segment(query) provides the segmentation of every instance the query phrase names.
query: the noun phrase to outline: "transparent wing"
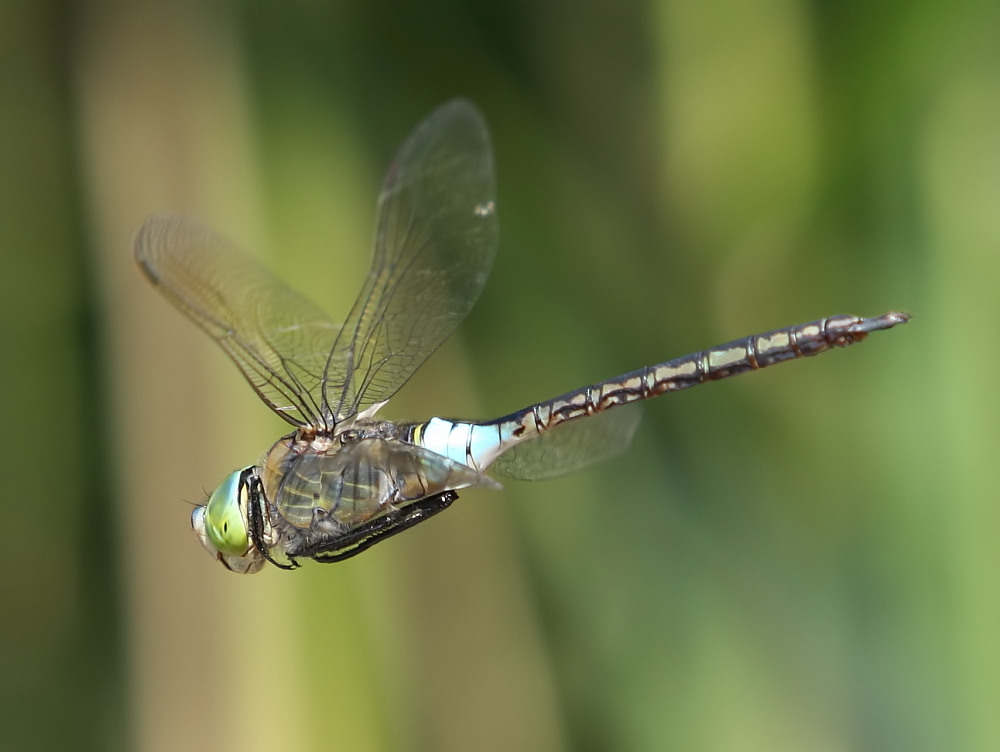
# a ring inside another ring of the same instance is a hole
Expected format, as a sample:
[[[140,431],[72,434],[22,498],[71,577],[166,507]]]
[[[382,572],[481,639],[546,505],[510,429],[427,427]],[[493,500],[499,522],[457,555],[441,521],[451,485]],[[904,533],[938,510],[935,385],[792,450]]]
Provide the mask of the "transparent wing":
[[[486,126],[477,110],[468,103],[457,99],[438,109],[416,128],[397,154],[380,193],[372,266],[365,284],[330,355],[325,377],[325,399],[330,413],[339,421],[391,397],[457,326],[478,298],[495,258],[497,228],[492,152]]]
[[[207,332],[231,357],[259,396],[280,416],[293,425],[325,426],[321,406],[323,373],[330,352],[340,330],[324,312],[271,275],[260,264],[193,219],[169,215],[153,215],[140,227],[134,242],[135,257],[148,278],[173,303]]]
[[[628,449],[641,419],[641,411],[638,405],[631,405],[562,424],[501,454],[488,468],[491,473],[518,480],[544,480],[570,473],[620,454]]]

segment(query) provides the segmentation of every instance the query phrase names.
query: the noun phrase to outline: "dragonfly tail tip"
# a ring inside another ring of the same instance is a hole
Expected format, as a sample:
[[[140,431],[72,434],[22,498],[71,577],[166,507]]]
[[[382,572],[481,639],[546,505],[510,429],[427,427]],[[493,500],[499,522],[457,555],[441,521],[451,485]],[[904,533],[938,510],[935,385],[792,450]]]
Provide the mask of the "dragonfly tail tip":
[[[876,331],[886,330],[907,322],[910,318],[910,314],[896,311],[892,311],[881,316],[861,319],[851,328],[852,333],[857,334],[865,334]]]

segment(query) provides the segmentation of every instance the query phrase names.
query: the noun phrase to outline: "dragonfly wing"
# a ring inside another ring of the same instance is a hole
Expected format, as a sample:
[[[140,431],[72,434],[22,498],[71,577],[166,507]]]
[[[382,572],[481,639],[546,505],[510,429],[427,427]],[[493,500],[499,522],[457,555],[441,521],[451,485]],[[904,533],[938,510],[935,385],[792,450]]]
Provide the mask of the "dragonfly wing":
[[[570,473],[620,454],[629,448],[641,418],[641,412],[636,404],[567,422],[557,426],[504,452],[489,467],[491,473],[518,480],[544,480]]]
[[[260,264],[193,219],[170,215],[153,215],[140,227],[134,242],[135,257],[148,278],[173,303],[207,332],[229,355],[264,402],[281,417],[293,425],[325,426],[330,422],[322,412],[322,377],[327,360],[340,329],[323,311],[270,274]]]
[[[485,123],[475,107],[458,99],[438,109],[416,128],[397,154],[380,193],[372,265],[365,284],[330,355],[325,377],[325,398],[330,413],[339,421],[391,397],[456,327],[475,303],[488,277],[496,251],[497,229],[492,151]]]

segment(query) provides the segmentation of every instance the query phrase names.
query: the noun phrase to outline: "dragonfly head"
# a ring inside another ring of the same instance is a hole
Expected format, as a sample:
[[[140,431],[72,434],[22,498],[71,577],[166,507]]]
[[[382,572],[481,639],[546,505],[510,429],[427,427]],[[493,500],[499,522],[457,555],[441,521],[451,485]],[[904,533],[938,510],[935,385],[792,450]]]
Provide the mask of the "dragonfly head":
[[[255,468],[249,468],[228,474],[211,495],[205,505],[193,509],[191,521],[192,527],[205,549],[228,569],[238,573],[254,573],[261,569],[265,560],[253,545],[249,535],[249,486],[248,479]]]

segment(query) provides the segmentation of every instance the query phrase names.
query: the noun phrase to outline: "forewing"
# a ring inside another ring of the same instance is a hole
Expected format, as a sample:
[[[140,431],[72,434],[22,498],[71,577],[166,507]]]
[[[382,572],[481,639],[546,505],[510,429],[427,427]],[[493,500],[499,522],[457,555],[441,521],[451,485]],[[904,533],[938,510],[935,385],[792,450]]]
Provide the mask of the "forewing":
[[[641,412],[638,405],[630,405],[562,424],[503,453],[489,467],[491,473],[518,480],[544,480],[570,473],[617,455],[629,448],[641,418]]]
[[[458,99],[436,110],[408,137],[389,170],[378,201],[378,213],[372,265],[364,287],[344,325],[327,365],[325,395],[330,411],[338,421],[389,398],[455,329],[478,297],[488,277],[498,241],[492,152],[486,126],[475,107]]]
[[[142,225],[134,241],[135,258],[149,279],[171,301],[212,337],[231,357],[260,397],[281,417],[295,426],[327,424],[322,412],[322,375],[339,329],[322,310],[271,275],[260,264],[193,219],[170,215],[153,215]]]

